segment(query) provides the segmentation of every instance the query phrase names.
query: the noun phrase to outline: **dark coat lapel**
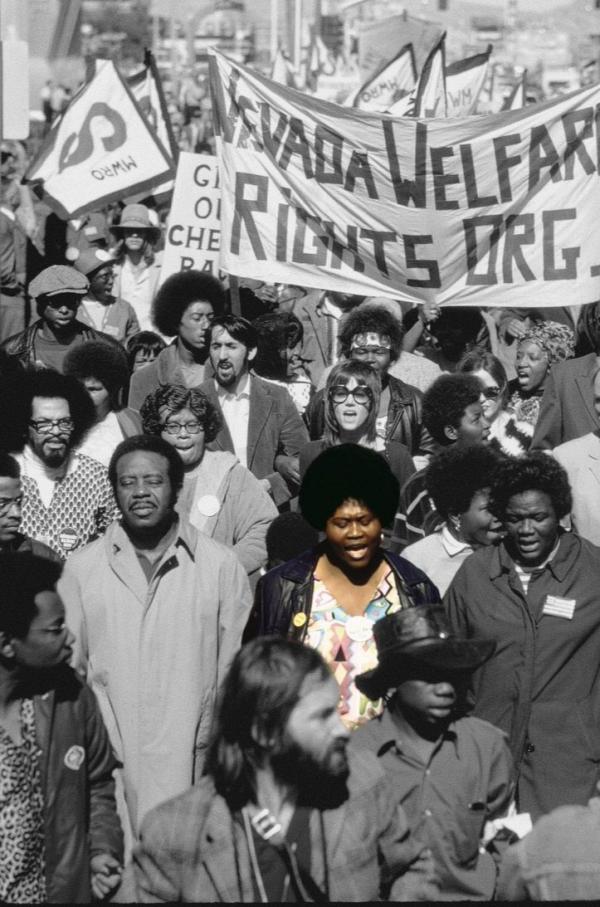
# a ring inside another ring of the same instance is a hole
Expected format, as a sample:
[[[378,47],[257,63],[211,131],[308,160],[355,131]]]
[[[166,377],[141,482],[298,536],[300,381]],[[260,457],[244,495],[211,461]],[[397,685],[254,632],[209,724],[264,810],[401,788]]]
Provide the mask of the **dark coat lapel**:
[[[252,469],[260,440],[273,408],[273,401],[267,389],[260,379],[253,375],[251,378],[247,451],[247,468]]]

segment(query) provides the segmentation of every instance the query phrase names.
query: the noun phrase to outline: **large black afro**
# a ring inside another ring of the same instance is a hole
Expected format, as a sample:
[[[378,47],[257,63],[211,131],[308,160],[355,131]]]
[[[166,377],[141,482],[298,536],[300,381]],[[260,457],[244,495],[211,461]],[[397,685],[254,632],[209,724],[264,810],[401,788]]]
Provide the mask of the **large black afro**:
[[[167,278],[158,291],[153,302],[153,320],[158,330],[166,336],[173,336],[177,334],[182,316],[186,309],[192,302],[205,301],[212,305],[215,317],[221,315],[225,308],[225,292],[221,282],[210,274],[194,270],[188,270],[174,274]]]
[[[120,392],[129,384],[129,369],[126,351],[119,345],[94,340],[85,342],[71,349],[64,360],[63,369],[64,374],[73,376],[81,381],[90,378],[94,378],[101,382],[109,392],[114,409]]]
[[[326,449],[308,467],[300,488],[299,501],[301,511],[305,519],[316,529],[323,530],[327,521],[339,506],[348,500],[356,500],[369,507],[385,527],[391,524],[397,511],[399,492],[399,484],[382,455],[370,449],[354,444],[343,444]]]
[[[449,426],[457,429],[460,424],[466,409],[470,405],[478,402],[482,391],[482,384],[474,375],[463,373],[444,374],[437,378],[423,396],[422,422],[436,442],[447,446],[450,442],[445,433],[445,428]]]
[[[556,516],[561,519],[571,512],[572,504],[572,494],[567,474],[563,467],[549,454],[539,451],[520,458],[508,458],[498,469],[491,491],[490,509],[499,519],[503,521],[510,498],[518,494],[529,491],[539,491],[548,495],[552,503]]]
[[[439,451],[433,456],[428,466],[425,479],[427,489],[440,515],[447,521],[450,514],[461,514],[469,509],[475,493],[485,488],[490,488],[501,460],[501,455],[488,445],[459,442]]]

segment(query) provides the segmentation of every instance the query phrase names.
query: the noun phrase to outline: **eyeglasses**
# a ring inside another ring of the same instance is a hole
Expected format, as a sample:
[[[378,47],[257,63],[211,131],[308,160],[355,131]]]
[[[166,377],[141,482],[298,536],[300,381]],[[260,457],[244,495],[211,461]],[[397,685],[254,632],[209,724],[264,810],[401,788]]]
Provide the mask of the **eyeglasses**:
[[[71,418],[51,419],[30,420],[29,424],[38,434],[47,434],[56,427],[62,432],[71,432],[74,428],[74,423]]]
[[[0,498],[0,515],[3,516],[7,514],[11,509],[14,506],[21,508],[23,501],[23,496],[21,495],[15,498]]]
[[[501,395],[502,391],[498,386],[491,386],[484,388],[481,392],[484,397],[489,400],[495,400]]]
[[[341,384],[332,388],[330,392],[330,397],[333,403],[339,404],[344,403],[350,395],[357,405],[368,406],[372,400],[372,395],[369,388],[359,386],[351,390]]]
[[[165,423],[162,427],[162,429],[171,435],[178,435],[183,429],[189,434],[199,434],[203,429],[202,424],[196,420],[191,420],[184,423],[183,422],[171,421]]]

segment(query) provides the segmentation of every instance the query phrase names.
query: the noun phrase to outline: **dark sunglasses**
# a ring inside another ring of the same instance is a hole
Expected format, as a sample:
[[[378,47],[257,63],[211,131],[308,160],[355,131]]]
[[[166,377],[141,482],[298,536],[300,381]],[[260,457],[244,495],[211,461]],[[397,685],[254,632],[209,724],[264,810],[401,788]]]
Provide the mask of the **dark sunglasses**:
[[[496,386],[491,386],[483,389],[481,392],[484,397],[489,400],[495,400],[502,395],[502,389]]]

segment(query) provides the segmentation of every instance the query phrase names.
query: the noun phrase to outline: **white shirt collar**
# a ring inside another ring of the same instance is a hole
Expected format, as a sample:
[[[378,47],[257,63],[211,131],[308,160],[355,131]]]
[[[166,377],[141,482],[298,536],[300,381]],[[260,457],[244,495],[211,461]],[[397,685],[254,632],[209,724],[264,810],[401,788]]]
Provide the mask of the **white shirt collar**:
[[[235,393],[230,391],[226,388],[222,387],[215,379],[215,384],[217,395],[221,398],[238,399],[249,398],[250,394],[250,381],[251,377],[249,373],[246,374],[240,385]]]
[[[454,537],[448,528],[446,524],[443,524],[441,535],[442,543],[445,550],[449,557],[452,557],[462,553],[467,549],[471,551],[473,550],[471,545]]]

